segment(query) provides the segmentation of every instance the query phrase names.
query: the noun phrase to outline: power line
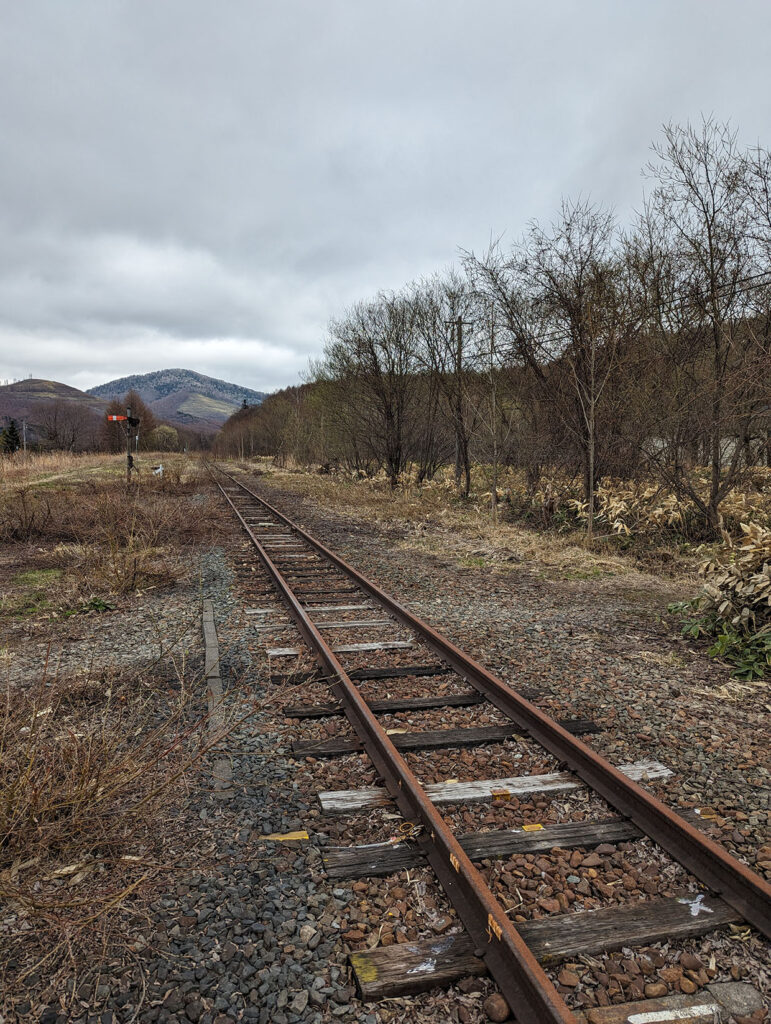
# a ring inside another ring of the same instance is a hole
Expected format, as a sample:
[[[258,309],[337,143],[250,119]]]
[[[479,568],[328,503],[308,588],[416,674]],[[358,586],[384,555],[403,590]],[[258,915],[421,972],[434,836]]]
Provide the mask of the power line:
[[[737,295],[743,295],[771,284],[771,269],[731,281],[715,287],[714,291],[721,293],[728,288],[735,288]],[[688,304],[694,304],[700,300],[708,301],[711,296],[703,294],[684,296],[658,307],[653,306],[643,307],[642,320],[657,309],[666,312]],[[556,329],[539,337],[539,345],[559,340],[564,340],[569,336],[565,330]],[[747,282],[759,281],[753,285]],[[765,279],[759,282],[760,277]]]

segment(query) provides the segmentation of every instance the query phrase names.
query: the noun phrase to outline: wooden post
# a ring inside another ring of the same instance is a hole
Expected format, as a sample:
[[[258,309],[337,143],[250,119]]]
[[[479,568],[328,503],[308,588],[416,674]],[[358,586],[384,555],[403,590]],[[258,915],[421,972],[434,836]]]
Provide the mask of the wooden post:
[[[126,478],[127,486],[130,485],[132,464],[131,447],[131,428],[130,424],[131,414],[130,406],[126,411],[127,412],[126,435],[127,446],[126,449],[127,456],[126,471]]]
[[[223,698],[220,671],[219,647],[215,626],[212,601],[207,599],[203,601],[202,621],[205,650],[205,676],[207,691],[209,718],[208,734],[210,739],[215,739],[223,728],[222,703]],[[219,757],[213,765],[214,792],[221,796],[230,796],[232,788],[232,769],[229,759],[225,757]]]

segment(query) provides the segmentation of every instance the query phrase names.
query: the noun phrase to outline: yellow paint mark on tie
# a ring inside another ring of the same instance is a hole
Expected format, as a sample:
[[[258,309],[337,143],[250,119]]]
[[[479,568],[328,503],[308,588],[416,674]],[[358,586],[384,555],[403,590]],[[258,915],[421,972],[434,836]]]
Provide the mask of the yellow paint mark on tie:
[[[355,953],[349,954],[349,960],[358,978],[362,981],[368,983],[376,981],[378,976],[378,971],[373,963],[361,954]]]
[[[531,824],[527,824],[522,826],[524,831],[534,831],[543,830],[544,826],[539,823],[535,823]]]
[[[258,838],[265,840],[268,840],[284,842],[284,841],[309,840],[309,834],[304,830],[297,831],[281,834],[274,833],[274,834],[262,835]]]

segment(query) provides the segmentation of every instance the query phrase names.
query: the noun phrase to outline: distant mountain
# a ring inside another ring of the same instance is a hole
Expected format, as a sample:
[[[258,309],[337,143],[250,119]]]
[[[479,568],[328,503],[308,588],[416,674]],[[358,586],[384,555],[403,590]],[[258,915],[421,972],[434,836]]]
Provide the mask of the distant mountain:
[[[15,403],[20,406],[26,403],[61,401],[73,403],[89,408],[97,412],[102,412],[108,403],[96,396],[59,382],[48,380],[29,378],[0,387],[0,401],[3,415],[14,415],[5,411]]]
[[[245,402],[250,405],[258,404],[266,397],[263,393],[189,370],[175,368],[124,377],[89,389],[88,394],[106,400],[123,397],[130,389],[136,391],[157,417],[171,423],[207,432],[216,430]]]
[[[11,419],[16,420],[20,428],[22,423],[26,423],[27,439],[31,442],[55,440],[62,447],[81,447],[89,444],[98,436],[107,402],[100,398],[59,382],[40,379],[27,379],[0,387],[0,429]]]

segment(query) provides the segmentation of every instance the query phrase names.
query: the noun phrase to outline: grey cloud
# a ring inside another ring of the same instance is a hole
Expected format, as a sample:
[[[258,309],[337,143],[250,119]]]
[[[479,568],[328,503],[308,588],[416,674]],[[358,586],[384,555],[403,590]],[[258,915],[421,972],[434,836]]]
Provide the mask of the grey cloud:
[[[587,193],[629,216],[641,195],[640,168],[661,122],[709,113],[736,120],[745,138],[769,142],[768,45],[771,10],[762,0],[686,0],[623,5],[611,0],[557,0],[538,6],[515,0],[323,0],[293,0],[278,5],[252,0],[165,0],[161,5],[124,0],[0,2],[0,378],[34,373],[85,386],[132,372],[179,364],[264,389],[294,382],[323,341],[326,321],[346,304],[448,264],[460,247],[482,247],[492,234],[518,235],[529,218],[549,219],[563,194]]]

